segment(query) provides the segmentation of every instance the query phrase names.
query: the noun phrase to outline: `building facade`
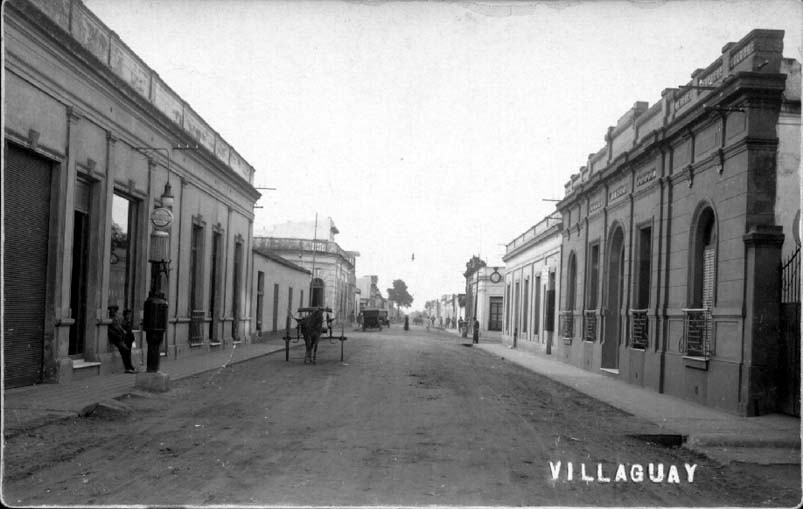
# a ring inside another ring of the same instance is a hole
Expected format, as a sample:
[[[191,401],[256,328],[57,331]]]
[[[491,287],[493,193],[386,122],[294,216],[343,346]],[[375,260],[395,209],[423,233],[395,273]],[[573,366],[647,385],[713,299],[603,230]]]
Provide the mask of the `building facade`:
[[[151,211],[172,196],[173,221],[166,250],[172,262],[170,273],[162,282],[169,304],[169,318],[162,346],[164,355],[178,355],[180,351],[242,340],[250,334],[249,307],[253,206],[259,195],[252,185],[254,169],[208,125],[79,0],[14,0],[3,3],[5,56],[4,207],[4,343],[6,387],[59,381],[111,371],[120,366],[106,336],[112,310],[132,310],[134,327],[139,327],[150,282]]]
[[[563,343],[555,344],[555,333],[558,315],[557,303],[560,296],[559,276],[561,255],[562,221],[559,215],[555,214],[544,219],[507,244],[503,260],[506,264],[504,272],[505,281],[503,329],[503,343],[515,344],[517,348],[528,349],[552,354],[554,348],[560,348]]]
[[[466,265],[467,269],[463,274],[466,286],[465,309],[464,319],[468,321],[470,327],[475,317],[479,321],[481,334],[490,332],[501,333],[503,325],[504,275],[500,271],[501,267],[488,267],[485,262],[477,256],[473,256]]]
[[[687,87],[666,89],[653,107],[640,101],[607,131],[606,143],[566,185],[565,197],[557,206],[563,217],[563,250],[561,268],[560,328],[564,360],[589,370],[601,370],[630,383],[745,416],[777,411],[793,413],[794,387],[799,387],[799,317],[795,344],[778,332],[786,325],[781,312],[781,260],[799,251],[800,63],[782,57],[783,31],[754,30],[738,42],[725,45],[722,55],[704,69],[695,70]],[[791,378],[789,365],[798,362],[797,380]]]
[[[357,278],[356,283],[361,297],[359,307],[359,312],[366,308],[382,308],[384,300],[378,287],[378,276],[374,275],[368,275]]]
[[[296,307],[304,307],[304,291],[308,289],[311,275],[310,271],[268,250],[261,248],[255,248],[253,252],[252,315],[252,329],[257,337],[270,333],[274,333],[286,330],[288,326],[288,317],[296,314]],[[295,327],[295,322],[290,321],[290,327]]]
[[[307,297],[304,301],[306,306],[325,306],[331,308],[336,319],[348,322],[355,318],[358,311],[354,308],[356,289],[356,258],[359,253],[342,249],[334,239],[338,231],[330,217],[323,221],[286,223],[275,226],[263,236],[255,237],[255,246],[266,249],[310,271],[311,279],[304,292]]]

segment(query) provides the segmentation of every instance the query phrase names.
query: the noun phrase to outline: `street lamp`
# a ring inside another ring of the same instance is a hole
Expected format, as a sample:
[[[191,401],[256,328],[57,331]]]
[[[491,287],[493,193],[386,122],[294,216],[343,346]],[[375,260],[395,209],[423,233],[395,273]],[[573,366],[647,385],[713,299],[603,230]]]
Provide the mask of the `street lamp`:
[[[154,373],[159,372],[160,354],[160,346],[163,340],[167,324],[168,312],[168,303],[162,288],[162,281],[169,273],[170,267],[169,238],[169,229],[173,221],[172,207],[174,202],[170,184],[167,183],[160,199],[160,207],[155,208],[151,214],[151,221],[153,228],[150,238],[149,262],[151,266],[151,283],[149,293],[144,305],[143,320],[143,327],[146,333],[146,341],[148,345],[147,356],[147,372]]]

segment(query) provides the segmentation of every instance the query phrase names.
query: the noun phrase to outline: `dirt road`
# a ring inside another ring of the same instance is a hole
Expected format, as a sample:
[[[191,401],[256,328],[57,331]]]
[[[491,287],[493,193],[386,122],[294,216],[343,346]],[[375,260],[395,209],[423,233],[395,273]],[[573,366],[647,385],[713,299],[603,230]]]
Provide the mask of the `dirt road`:
[[[415,329],[406,333],[397,327],[377,332],[352,332],[346,346],[346,363],[339,363],[339,345],[322,342],[316,367],[302,364],[303,352],[295,349],[288,364],[282,354],[264,357],[177,382],[168,394],[134,395],[123,400],[133,411],[127,415],[98,415],[59,422],[9,437],[5,448],[4,501],[13,505],[68,504],[470,505],[713,505],[790,506],[800,501],[799,485],[785,483],[791,473],[724,467],[684,449],[661,447],[627,435],[656,432],[649,424],[475,348],[462,346],[454,336]]]

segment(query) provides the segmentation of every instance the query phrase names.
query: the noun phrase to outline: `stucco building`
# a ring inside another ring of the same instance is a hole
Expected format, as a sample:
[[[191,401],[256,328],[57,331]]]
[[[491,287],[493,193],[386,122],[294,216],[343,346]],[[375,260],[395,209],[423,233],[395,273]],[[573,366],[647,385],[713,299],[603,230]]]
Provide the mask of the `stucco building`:
[[[255,237],[255,246],[267,249],[310,271],[312,278],[304,291],[307,297],[304,301],[306,306],[326,306],[332,309],[336,319],[349,322],[358,313],[355,309],[356,277],[356,258],[360,253],[342,249],[335,240],[335,236],[339,231],[330,217],[324,220],[303,222],[289,222],[277,225]]]
[[[466,270],[463,274],[466,286],[465,309],[465,319],[471,326],[475,317],[479,320],[481,333],[493,332],[501,333],[503,325],[504,282],[503,267],[487,267],[486,262],[474,255],[466,265]]]
[[[378,276],[372,275],[357,277],[356,284],[361,296],[359,308],[359,312],[366,308],[382,308],[385,300],[382,296],[379,288],[378,287]]]
[[[549,353],[553,353],[553,349],[562,347],[562,342],[556,345],[554,339],[558,313],[557,303],[560,296],[558,274],[560,270],[562,221],[558,213],[545,218],[507,244],[504,257],[505,293],[503,339],[504,343],[513,344],[515,339],[516,347]]]
[[[777,411],[799,414],[799,318],[790,320],[781,310],[781,261],[799,252],[800,62],[783,58],[783,31],[755,29],[738,42],[725,44],[721,56],[702,69],[695,70],[687,86],[665,89],[654,106],[638,101],[605,135],[606,143],[566,185],[565,196],[558,206],[564,220],[560,310],[564,360],[590,370],[600,370],[628,382],[745,416]]]
[[[173,221],[167,251],[172,262],[170,274],[162,282],[169,303],[167,328],[162,346],[165,356],[242,340],[250,334],[249,307],[253,206],[259,195],[252,185],[254,169],[110,29],[78,0],[14,0],[3,3],[5,59],[4,197],[4,379],[7,387],[66,380],[122,368],[107,339],[110,308],[132,309],[135,329],[139,325],[150,282],[151,210],[172,198]]]
[[[288,326],[287,317],[291,315],[297,315],[296,308],[304,306],[304,291],[309,289],[310,271],[264,248],[255,248],[253,252],[252,317],[252,329],[257,337],[265,333],[273,333],[286,330]],[[291,321],[289,326],[294,327],[296,322]]]

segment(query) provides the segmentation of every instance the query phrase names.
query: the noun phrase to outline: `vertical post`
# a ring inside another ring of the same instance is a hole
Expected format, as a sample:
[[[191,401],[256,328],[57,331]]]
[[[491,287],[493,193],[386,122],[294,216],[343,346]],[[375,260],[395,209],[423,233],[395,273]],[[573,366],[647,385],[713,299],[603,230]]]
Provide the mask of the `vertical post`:
[[[288,362],[289,360],[289,353],[290,331],[290,327],[291,317],[288,315],[286,318],[286,331],[284,339],[285,343],[285,361]]]

